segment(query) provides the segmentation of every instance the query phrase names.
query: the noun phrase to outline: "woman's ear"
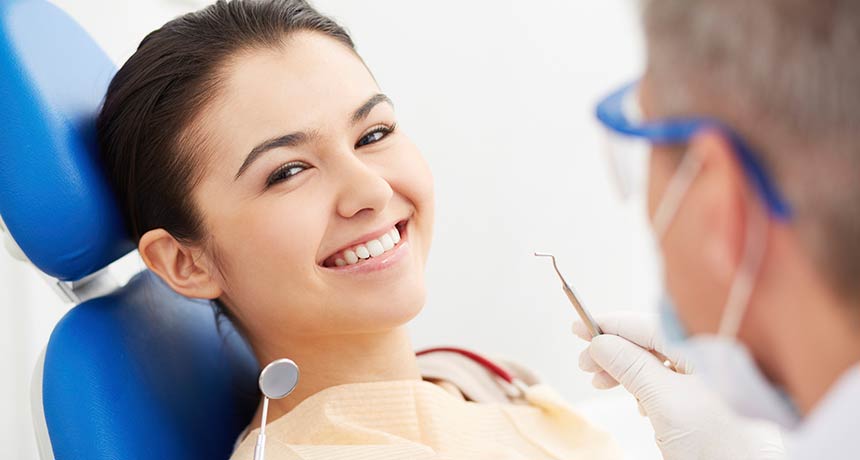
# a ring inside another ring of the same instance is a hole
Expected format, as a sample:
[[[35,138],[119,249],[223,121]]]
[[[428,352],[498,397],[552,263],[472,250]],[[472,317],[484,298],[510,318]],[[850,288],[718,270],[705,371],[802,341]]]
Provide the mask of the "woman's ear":
[[[749,201],[747,182],[732,145],[723,135],[715,131],[709,131],[696,136],[691,142],[691,150],[702,157],[703,165],[697,185],[700,204],[704,209],[705,225],[701,226],[704,261],[707,269],[723,282],[730,282],[734,276],[743,254],[746,235],[746,221],[749,212],[754,212],[748,207]]]
[[[189,247],[184,245],[163,229],[155,229],[148,232],[141,237],[138,247],[139,252],[147,267],[165,281],[176,292],[189,298],[211,299],[218,298],[222,293],[220,286],[216,281],[208,259],[201,249]]]

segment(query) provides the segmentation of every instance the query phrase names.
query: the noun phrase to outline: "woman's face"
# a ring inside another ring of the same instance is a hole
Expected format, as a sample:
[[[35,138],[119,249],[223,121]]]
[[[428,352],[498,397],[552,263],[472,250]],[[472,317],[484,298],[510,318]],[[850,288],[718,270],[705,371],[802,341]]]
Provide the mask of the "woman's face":
[[[433,213],[432,176],[418,149],[397,126],[394,109],[360,59],[342,43],[318,33],[302,32],[290,36],[280,48],[247,50],[234,58],[224,70],[224,85],[196,125],[207,173],[193,195],[209,238],[204,256],[211,260],[213,276],[223,292],[221,296],[257,344],[275,343],[286,334],[295,337],[379,332],[405,323],[419,312],[425,300],[424,269],[432,235]]]

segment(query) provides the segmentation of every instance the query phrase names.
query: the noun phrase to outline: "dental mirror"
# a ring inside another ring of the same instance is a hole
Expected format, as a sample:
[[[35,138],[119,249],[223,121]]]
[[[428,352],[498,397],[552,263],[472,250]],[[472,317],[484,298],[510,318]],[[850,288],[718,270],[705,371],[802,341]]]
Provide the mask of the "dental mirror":
[[[271,362],[261,371],[258,382],[259,387],[264,396],[263,408],[260,432],[258,436],[257,443],[255,447],[254,460],[264,460],[265,437],[265,432],[269,400],[272,399],[281,399],[287,396],[294,390],[298,383],[299,379],[299,369],[295,362],[287,358],[283,358]]]
[[[291,359],[283,358],[274,361],[269,364],[261,371],[259,379],[259,387],[261,391],[267,398],[274,399],[281,399],[289,395],[297,385],[299,378],[299,370],[297,365]]]

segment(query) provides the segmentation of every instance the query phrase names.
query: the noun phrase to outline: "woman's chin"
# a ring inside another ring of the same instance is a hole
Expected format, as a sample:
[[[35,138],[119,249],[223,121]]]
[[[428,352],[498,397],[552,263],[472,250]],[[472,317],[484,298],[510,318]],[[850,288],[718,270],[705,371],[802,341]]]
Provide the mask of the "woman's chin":
[[[352,311],[345,312],[349,318],[350,328],[357,332],[380,332],[404,325],[416,317],[423,309],[426,299],[425,287],[423,282],[419,284],[407,283],[401,284],[380,292],[365,292],[356,296],[352,302],[345,303],[345,305],[352,305]]]

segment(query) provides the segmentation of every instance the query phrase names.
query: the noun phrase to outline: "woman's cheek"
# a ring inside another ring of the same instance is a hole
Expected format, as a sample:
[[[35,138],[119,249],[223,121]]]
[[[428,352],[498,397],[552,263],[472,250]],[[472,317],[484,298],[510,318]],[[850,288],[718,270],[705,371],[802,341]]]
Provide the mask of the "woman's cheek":
[[[425,262],[429,251],[433,233],[435,209],[434,182],[429,165],[421,153],[413,146],[409,155],[405,155],[402,167],[403,174],[399,177],[398,186],[403,189],[399,192],[415,207],[417,215],[416,223],[420,226],[422,250]]]
[[[434,198],[434,190],[433,177],[428,163],[424,157],[418,149],[412,142],[407,140],[402,147],[402,152],[397,163],[397,169],[396,173],[399,184],[405,189],[403,194],[418,207],[431,208]]]
[[[270,287],[260,292],[271,292],[271,286],[280,286],[295,281],[306,285],[310,282],[308,278],[315,268],[316,259],[320,236],[325,228],[320,204],[309,202],[296,194],[296,196],[281,196],[271,200],[266,200],[265,206],[247,206],[239,213],[242,217],[236,224],[236,231],[231,244],[239,258],[235,267],[243,267],[241,277],[259,288],[261,284]]]

